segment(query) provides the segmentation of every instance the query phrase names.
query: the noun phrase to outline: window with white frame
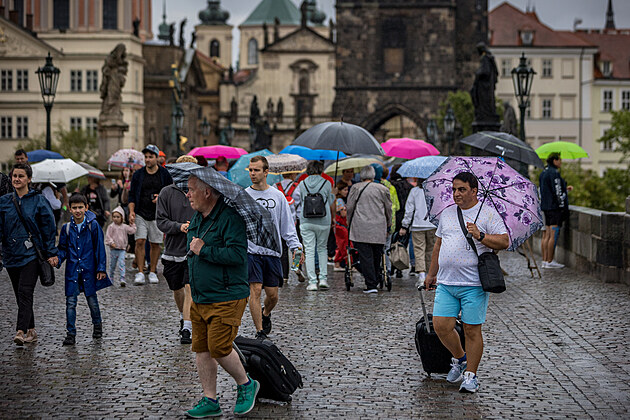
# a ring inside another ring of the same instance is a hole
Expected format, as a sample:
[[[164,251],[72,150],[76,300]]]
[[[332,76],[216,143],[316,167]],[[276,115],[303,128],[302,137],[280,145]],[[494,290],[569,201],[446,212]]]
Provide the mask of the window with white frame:
[[[602,111],[604,112],[608,112],[612,111],[613,107],[613,91],[611,90],[603,90],[602,93]]]
[[[551,78],[553,77],[552,66],[552,60],[550,59],[543,59],[542,62],[542,76],[540,77],[547,78]]]
[[[71,88],[70,90],[74,92],[78,92],[82,91],[82,71],[80,70],[71,70],[71,78],[70,80],[71,84]]]
[[[258,43],[256,39],[255,38],[251,38],[248,42],[248,59],[247,61],[249,65],[258,64]]]
[[[606,77],[610,77],[612,74],[612,66],[610,61],[602,61],[601,64],[601,71],[605,78]]]
[[[28,136],[28,117],[24,116],[20,116],[16,117],[16,132],[17,138],[27,138]]]
[[[630,90],[623,90],[625,91],[621,91],[621,109],[628,111],[630,110]]]
[[[95,136],[96,136],[98,127],[98,118],[91,117],[87,117],[86,120],[86,130],[90,135]]]
[[[543,119],[551,119],[552,117],[552,99],[542,99],[542,104],[541,102],[542,108],[542,115],[541,115]]]
[[[511,59],[502,59],[501,62],[501,77],[511,77],[511,69],[512,71],[511,64]]]
[[[13,125],[12,117],[8,116],[4,116],[0,117],[0,138],[11,138],[13,137],[12,130],[12,123]]]
[[[94,92],[98,90],[98,72],[95,70],[86,70],[86,91],[90,92]]]
[[[27,91],[28,89],[28,70],[24,69],[20,69],[16,71],[16,87],[18,91]]]
[[[13,89],[13,70],[8,70],[4,69],[0,71],[0,90],[5,91],[9,91]]]
[[[614,139],[604,141],[600,142],[600,150],[604,152],[612,152],[614,151],[615,141]],[[603,135],[607,135],[605,134],[610,130],[604,130]]]
[[[82,129],[82,118],[80,117],[70,117],[70,129],[73,130],[78,130]]]

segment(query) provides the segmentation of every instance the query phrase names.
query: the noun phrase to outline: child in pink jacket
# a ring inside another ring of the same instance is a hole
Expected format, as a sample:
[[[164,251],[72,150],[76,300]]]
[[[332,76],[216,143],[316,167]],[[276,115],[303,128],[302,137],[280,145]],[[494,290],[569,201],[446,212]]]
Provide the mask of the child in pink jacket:
[[[126,287],[125,274],[126,269],[125,264],[125,252],[128,242],[128,235],[135,234],[136,230],[135,224],[128,225],[124,224],[124,210],[119,206],[113,210],[112,215],[113,222],[108,226],[105,237],[105,245],[110,247],[110,254],[109,277],[113,281],[117,271],[120,277],[120,287]]]

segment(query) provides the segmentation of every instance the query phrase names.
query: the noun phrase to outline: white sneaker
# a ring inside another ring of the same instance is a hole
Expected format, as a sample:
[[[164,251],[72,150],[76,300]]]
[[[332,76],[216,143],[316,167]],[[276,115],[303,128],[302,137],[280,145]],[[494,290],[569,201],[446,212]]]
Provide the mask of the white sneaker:
[[[158,283],[159,281],[157,274],[153,272],[150,272],[148,277],[149,279],[149,283],[154,284]]]
[[[563,268],[566,266],[564,264],[558,263],[554,261],[552,261],[548,263],[548,268],[552,268],[559,269]]]
[[[140,272],[136,274],[134,278],[134,284],[137,285],[144,285],[145,283],[145,275],[141,272]]]
[[[545,261],[544,260],[541,264],[541,268],[545,269],[548,268],[549,268],[549,263]]]
[[[328,290],[329,288],[329,286],[326,280],[321,281],[321,279],[319,283],[319,288],[323,290]]]
[[[318,285],[315,283],[309,283],[306,289],[308,291],[317,291],[318,289]]]

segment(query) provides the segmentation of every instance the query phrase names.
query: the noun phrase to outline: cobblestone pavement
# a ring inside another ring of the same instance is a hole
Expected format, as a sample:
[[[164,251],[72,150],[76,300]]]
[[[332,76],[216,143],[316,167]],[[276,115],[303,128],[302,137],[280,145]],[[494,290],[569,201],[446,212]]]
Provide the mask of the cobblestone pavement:
[[[501,253],[503,264],[509,273],[507,293],[492,296],[484,334],[486,349],[479,373],[481,388],[477,395],[459,394],[456,387],[424,374],[413,343],[415,324],[421,313],[414,277],[394,280],[394,290],[373,296],[362,295],[360,286],[346,293],[340,273],[335,273],[329,292],[308,292],[294,278],[281,292],[279,307],[273,312],[274,327],[271,337],[297,367],[304,377],[304,388],[297,391],[291,404],[259,403],[249,416],[253,418],[542,418],[630,418],[630,366],[627,349],[630,339],[627,326],[630,291],[627,286],[603,283],[570,270],[548,271],[542,280],[530,278],[523,259],[511,253]],[[39,343],[19,348],[12,343],[17,308],[5,270],[0,277],[0,418],[177,418],[199,398],[201,392],[191,351],[177,342],[178,316],[165,281],[152,285],[110,288],[98,294],[104,319],[104,339],[92,340],[88,307],[81,297],[77,317],[77,346],[64,348],[65,306],[62,280],[47,290],[38,285],[35,302]],[[232,380],[220,369],[219,392],[226,418],[231,418],[235,399]],[[251,336],[255,333],[247,311],[240,333]]]

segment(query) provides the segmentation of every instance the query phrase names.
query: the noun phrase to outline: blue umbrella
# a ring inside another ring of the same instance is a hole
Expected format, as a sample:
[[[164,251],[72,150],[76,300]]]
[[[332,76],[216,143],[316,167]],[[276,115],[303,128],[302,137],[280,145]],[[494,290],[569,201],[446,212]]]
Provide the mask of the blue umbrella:
[[[403,177],[412,177],[426,179],[448,158],[443,156],[423,156],[404,163],[397,172],[397,173]]]
[[[228,172],[228,179],[244,188],[246,188],[252,185],[247,169],[251,158],[258,155],[265,156],[274,154],[267,149],[265,149],[244,155],[239,158]],[[273,175],[269,174],[267,178],[267,182],[269,185],[273,185],[283,179],[281,175]]]
[[[46,159],[65,159],[62,155],[56,152],[51,151],[42,149],[38,149],[40,150],[35,150],[27,152],[28,161],[29,163],[40,162]]]
[[[335,160],[337,157],[337,153],[336,151],[320,149],[311,149],[303,146],[293,145],[289,145],[279,152],[279,154],[293,154],[298,155],[308,160]],[[346,156],[343,152],[339,152],[339,158],[345,158]]]

